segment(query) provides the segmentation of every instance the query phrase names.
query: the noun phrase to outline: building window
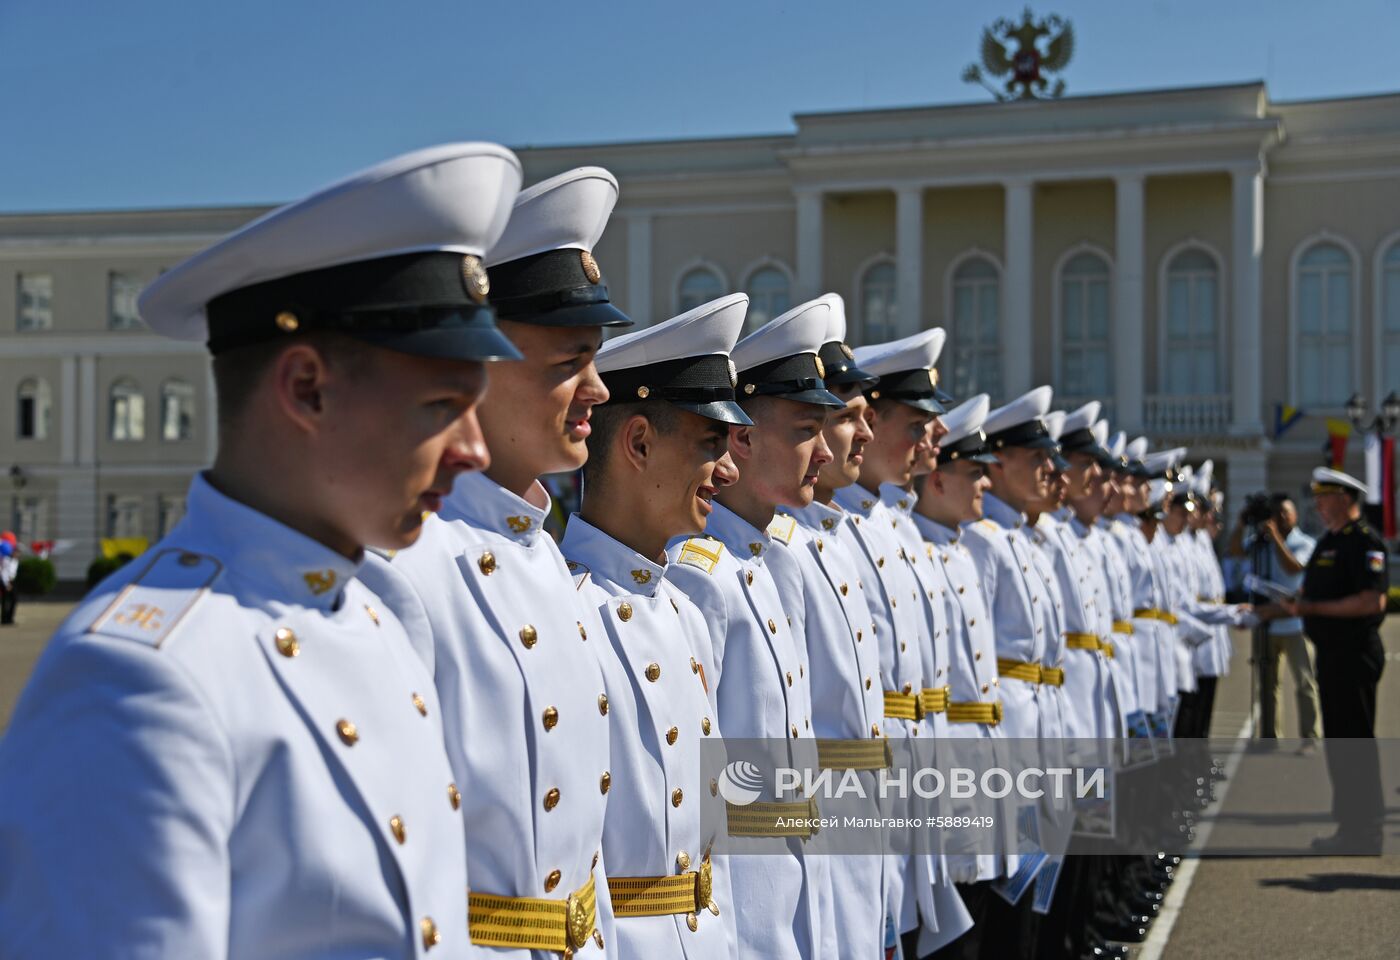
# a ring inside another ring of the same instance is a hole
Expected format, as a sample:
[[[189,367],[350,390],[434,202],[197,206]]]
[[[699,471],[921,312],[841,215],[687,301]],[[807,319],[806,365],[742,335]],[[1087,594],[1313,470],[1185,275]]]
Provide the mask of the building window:
[[[17,435],[19,439],[43,440],[48,438],[51,425],[52,396],[50,388],[46,380],[30,378],[20,382],[17,392]]]
[[[723,295],[723,281],[717,273],[708,267],[697,267],[688,271],[682,278],[678,288],[678,313],[684,313]]]
[[[136,538],[143,536],[142,525],[142,497],[138,494],[108,495],[107,528],[107,537],[115,539]]]
[[[1002,387],[1001,379],[1000,316],[1000,274],[995,264],[985,257],[973,256],[963,261],[953,273],[950,341],[952,345],[950,391],[954,396],[965,397],[984,392],[990,395],[994,406],[1000,402]]]
[[[52,308],[53,280],[51,274],[21,273],[18,278],[17,315],[17,328],[21,331],[48,330],[52,328]]]
[[[1060,277],[1060,374],[1057,392],[1073,398],[1102,398],[1113,393],[1110,334],[1110,272],[1108,262],[1097,254],[1085,251],[1074,256],[1062,267]]]
[[[887,260],[881,260],[871,265],[862,273],[859,284],[860,302],[860,322],[859,343],[866,344],[885,342],[894,338],[897,326],[897,302],[896,269],[894,263]]]
[[[1381,261],[1379,275],[1380,305],[1382,320],[1383,354],[1382,382],[1378,385],[1377,394],[1384,395],[1392,390],[1400,391],[1400,240],[1388,247]]]
[[[1340,408],[1356,388],[1353,374],[1354,330],[1353,263],[1348,252],[1336,243],[1320,242],[1311,246],[1298,261],[1295,282],[1297,338],[1297,401],[1303,407]]]
[[[137,305],[141,284],[135,277],[126,274],[114,272],[109,274],[109,328],[113,330],[127,330],[141,327]]]
[[[167,537],[183,517],[185,512],[185,497],[181,495],[167,495],[160,495],[159,502],[159,528],[158,535],[162,538]]]
[[[1218,268],[1213,257],[1202,249],[1186,249],[1174,256],[1167,267],[1165,302],[1164,392],[1173,395],[1206,395],[1218,393],[1221,388],[1221,365]]]
[[[768,266],[756,270],[749,278],[746,291],[750,299],[744,327],[744,334],[752,332],[788,310],[791,306],[791,291],[788,276],[778,267]]]
[[[109,409],[110,437],[113,441],[141,441],[144,437],[144,398],[140,391],[139,385],[129,379],[115,381],[111,388]]]
[[[10,528],[14,532],[19,543],[23,545],[47,539],[47,503],[44,498],[32,496],[18,496],[12,500],[11,523]]]
[[[165,441],[180,441],[190,439],[193,433],[193,425],[195,413],[195,399],[194,388],[186,382],[179,380],[170,380],[163,384],[161,392],[161,438]]]

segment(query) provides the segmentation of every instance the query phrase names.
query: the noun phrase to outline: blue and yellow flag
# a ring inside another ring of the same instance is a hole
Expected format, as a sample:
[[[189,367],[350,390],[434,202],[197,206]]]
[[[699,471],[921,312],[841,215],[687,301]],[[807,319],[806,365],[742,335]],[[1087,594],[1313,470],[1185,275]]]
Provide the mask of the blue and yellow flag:
[[[1304,414],[1300,408],[1276,402],[1274,406],[1274,422],[1272,438],[1276,439],[1302,418]]]

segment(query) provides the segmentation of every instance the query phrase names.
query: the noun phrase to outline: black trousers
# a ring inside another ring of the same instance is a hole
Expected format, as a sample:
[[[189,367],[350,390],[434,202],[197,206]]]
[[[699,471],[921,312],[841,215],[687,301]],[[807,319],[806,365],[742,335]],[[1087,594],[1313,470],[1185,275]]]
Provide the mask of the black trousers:
[[[1037,929],[1040,918],[1032,911],[1033,889],[1027,891],[1018,904],[1012,905],[991,889],[992,880],[971,884],[958,884],[957,889],[975,925],[955,941],[945,945],[931,955],[929,960],[1028,960],[1037,956]]]
[[[1367,838],[1378,833],[1384,813],[1378,753],[1374,737],[1377,686],[1384,667],[1384,651],[1378,634],[1374,631],[1363,637],[1315,637],[1317,674],[1326,760],[1333,789],[1332,813],[1343,833]]]
[[[17,600],[17,592],[12,588],[0,590],[0,624],[10,624],[14,623],[14,617]]]
[[[1198,689],[1197,694],[1197,715],[1195,719],[1195,732],[1190,735],[1202,738],[1208,737],[1215,702],[1218,683],[1218,677],[1212,676],[1202,676],[1197,678]]]

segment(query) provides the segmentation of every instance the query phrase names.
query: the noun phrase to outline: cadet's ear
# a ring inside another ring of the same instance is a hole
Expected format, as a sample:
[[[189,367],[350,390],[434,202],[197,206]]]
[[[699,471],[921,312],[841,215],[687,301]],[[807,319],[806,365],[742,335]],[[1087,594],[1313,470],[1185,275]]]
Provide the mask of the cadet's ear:
[[[290,345],[275,357],[267,384],[273,395],[273,401],[282,414],[298,428],[306,432],[313,432],[324,410],[324,390],[328,375],[328,366],[322,352],[312,343],[304,342]]]
[[[753,441],[753,426],[730,426],[729,437],[729,450],[731,457],[736,463],[741,460],[747,460],[751,458],[754,452]]]
[[[644,470],[651,454],[654,450],[655,434],[648,418],[639,413],[628,417],[619,431],[619,441],[623,458],[637,472]]]

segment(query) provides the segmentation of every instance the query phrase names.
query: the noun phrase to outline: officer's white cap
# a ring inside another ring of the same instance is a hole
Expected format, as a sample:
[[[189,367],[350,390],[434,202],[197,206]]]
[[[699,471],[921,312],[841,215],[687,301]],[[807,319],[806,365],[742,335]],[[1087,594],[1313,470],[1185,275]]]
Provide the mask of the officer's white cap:
[[[1126,457],[1127,439],[1125,431],[1117,431],[1112,437],[1108,445],[1108,449],[1111,455],[1116,459],[1120,459]]]
[[[747,294],[737,293],[716,299],[663,322],[634,332],[612,338],[603,343],[595,358],[596,370],[603,373],[691,357],[730,354],[743,327],[749,303]]]
[[[824,298],[819,298],[798,305],[774,319],[738,342],[730,354],[738,370],[742,372],[777,359],[805,353],[815,354],[826,340],[831,316],[831,304]]]
[[[515,199],[509,222],[497,241],[489,250],[485,261],[488,267],[554,250],[575,249],[591,251],[602,236],[619,196],[619,187],[614,175],[600,167],[581,167],[544,180],[520,192]]]
[[[1102,405],[1100,401],[1095,400],[1089,402],[1070,412],[1065,415],[1062,429],[1063,433],[1069,433],[1090,428],[1094,422],[1098,419]]]
[[[1115,458],[1119,455],[1112,452],[1108,445],[1109,433],[1110,428],[1107,421],[1102,419],[1093,423],[1090,429],[1096,443],[1109,452],[1110,456]]]
[[[826,303],[829,309],[827,329],[823,342],[845,341],[847,330],[847,321],[844,300],[839,294],[832,292],[819,297],[818,301]]]
[[[1125,445],[1124,454],[1130,461],[1143,461],[1147,454],[1149,443],[1147,437],[1137,437]]]
[[[936,366],[947,339],[946,331],[939,326],[897,340],[859,347],[854,350],[856,363],[871,374],[881,375],[915,369],[932,369]]]
[[[1179,462],[1186,452],[1186,448],[1174,448],[1167,450],[1154,452],[1143,457],[1142,461],[1145,468],[1151,474],[1163,473],[1169,471]]]
[[[940,419],[947,432],[940,442],[945,448],[975,433],[980,434],[987,415],[990,410],[990,397],[984,393],[971,397],[943,415]]]
[[[1318,467],[1312,473],[1312,490],[1313,494],[1333,492],[1354,491],[1364,498],[1368,493],[1368,488],[1365,483],[1343,472],[1330,468]]]
[[[1063,410],[1049,411],[1042,419],[1051,438],[1058,441],[1064,432],[1068,414]]]
[[[203,341],[209,338],[205,305],[221,295],[250,286],[324,268],[411,253],[437,251],[483,256],[500,238],[522,179],[521,164],[510,150],[492,143],[469,142],[448,144],[411,152],[381,163],[262,216],[198,254],[168,270],[144,290],[137,304],[142,318],[153,331],[178,340]]]
[[[1044,418],[1050,407],[1053,395],[1051,387],[1047,385],[1034,388],[1016,399],[990,412],[983,427],[994,450],[1007,446],[1033,446],[1048,449],[1057,449],[1057,445],[1045,429]]]
[[[1214,467],[1213,460],[1207,458],[1195,472],[1195,492],[1204,497],[1209,497],[1213,481]]]

